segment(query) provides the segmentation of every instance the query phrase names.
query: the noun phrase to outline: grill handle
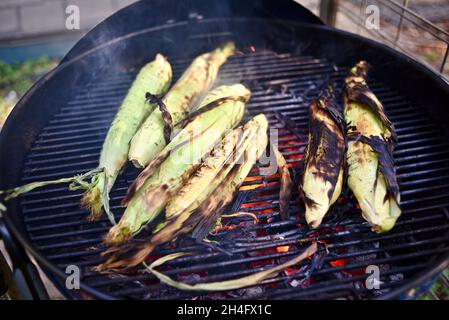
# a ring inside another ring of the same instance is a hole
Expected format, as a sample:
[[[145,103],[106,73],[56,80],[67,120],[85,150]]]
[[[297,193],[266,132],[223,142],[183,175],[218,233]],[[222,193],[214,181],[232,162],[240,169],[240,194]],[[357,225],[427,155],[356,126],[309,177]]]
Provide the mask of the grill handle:
[[[19,245],[17,241],[9,232],[2,217],[0,217],[0,238],[3,239],[6,250],[11,259],[13,271],[9,270],[9,267],[5,260],[1,257],[2,262],[1,269],[5,279],[6,284],[11,293],[12,298],[24,300],[48,300],[49,296],[41,279],[38,271],[35,265],[32,263],[23,247]]]

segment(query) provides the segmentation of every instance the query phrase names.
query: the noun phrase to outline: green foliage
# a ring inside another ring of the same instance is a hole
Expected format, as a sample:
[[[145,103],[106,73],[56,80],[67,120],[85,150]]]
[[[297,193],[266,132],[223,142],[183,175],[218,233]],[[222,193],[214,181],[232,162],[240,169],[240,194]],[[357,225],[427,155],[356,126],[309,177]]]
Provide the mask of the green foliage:
[[[10,64],[0,61],[0,95],[5,95],[8,91],[12,90],[16,91],[19,96],[23,95],[40,76],[50,70],[56,64],[54,60],[51,60],[47,57],[41,57],[36,59],[25,61],[27,62]]]
[[[443,271],[443,272],[442,276],[433,284],[427,293],[423,294],[420,298],[420,300],[433,300],[434,298],[430,292],[432,292],[434,296],[439,298],[441,300],[449,300],[449,287],[447,284],[447,280],[446,282],[443,278],[444,276],[448,277],[449,273],[449,268],[448,268]]]
[[[15,94],[13,98],[5,98],[10,91],[16,92],[17,97],[21,97],[32,85],[41,76],[50,70],[56,65],[56,61],[45,57],[43,57],[20,63],[9,64],[0,60],[0,128],[1,128],[9,113],[17,102]]]

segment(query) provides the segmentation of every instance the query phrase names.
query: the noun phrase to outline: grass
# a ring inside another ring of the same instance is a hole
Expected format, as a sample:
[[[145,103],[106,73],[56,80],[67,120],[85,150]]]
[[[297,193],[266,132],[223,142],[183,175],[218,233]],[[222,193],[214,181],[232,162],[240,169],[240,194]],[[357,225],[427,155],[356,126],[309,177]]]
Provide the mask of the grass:
[[[447,279],[449,279],[449,268],[448,268],[443,271],[443,272],[442,276],[433,284],[429,290],[431,292],[428,292],[424,294],[420,297],[420,300],[433,300],[437,298],[441,300],[449,300],[449,290],[448,281],[443,279],[444,276]]]

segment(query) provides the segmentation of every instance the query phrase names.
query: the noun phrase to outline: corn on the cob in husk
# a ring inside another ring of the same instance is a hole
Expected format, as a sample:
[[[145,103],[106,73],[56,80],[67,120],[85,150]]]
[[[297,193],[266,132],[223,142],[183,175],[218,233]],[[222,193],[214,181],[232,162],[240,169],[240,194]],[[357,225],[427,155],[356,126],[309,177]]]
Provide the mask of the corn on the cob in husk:
[[[82,199],[82,205],[90,209],[90,218],[93,220],[100,218],[104,207],[112,223],[114,219],[109,210],[109,193],[116,179],[127,160],[130,141],[145,118],[152,110],[155,107],[145,101],[145,96],[146,92],[156,95],[164,94],[168,89],[172,76],[172,70],[170,65],[166,58],[159,54],[157,54],[154,61],[150,62],[140,70],[131,86],[120,107],[112,123],[104,142],[99,161],[99,167],[105,170],[93,177],[91,184]]]
[[[105,239],[107,243],[116,245],[125,242],[159,214],[171,196],[181,187],[183,182],[197,169],[201,160],[223,136],[226,131],[235,127],[241,120],[243,116],[246,102],[250,96],[250,91],[240,84],[226,86],[221,86],[211,91],[203,101],[201,105],[209,105],[222,98],[227,97],[214,109],[199,115],[186,125],[147,167],[141,173],[130,187],[124,202],[127,208],[119,223],[111,229]]]
[[[212,154],[204,161],[196,172],[180,190],[177,194],[168,201],[166,209],[166,217],[171,218],[176,216],[190,207],[196,209],[209,195],[212,190],[220,184],[234,166],[241,158],[244,152],[247,151],[249,144],[254,144],[261,143],[260,138],[266,145],[266,132],[268,127],[268,123],[265,116],[262,114],[255,117],[244,125],[235,129],[228,134],[226,136],[212,152]]]
[[[332,87],[325,89],[322,95],[311,103],[309,110],[309,141],[305,156],[304,171],[301,189],[306,211],[305,215],[307,223],[314,228],[318,227],[331,206],[338,198],[342,190],[344,166],[345,148],[345,131],[343,118],[335,103],[335,97]]]
[[[266,148],[268,139],[267,135],[268,123],[265,115],[261,114],[256,116],[241,128],[241,140],[236,144],[232,144],[226,139],[222,140],[220,150],[208,158],[200,167],[195,174],[169,202],[166,208],[166,217],[169,219],[180,217],[177,221],[178,225],[183,224],[182,232],[189,232],[197,223],[205,217],[208,217],[213,223],[232,200],[241,185],[251,169]],[[229,158],[225,159],[222,157],[229,152],[225,149],[231,150],[234,149],[231,162],[228,162]],[[191,214],[196,211],[194,215]]]
[[[345,119],[349,126],[347,155],[348,167],[348,185],[353,192],[360,206],[364,218],[371,224],[373,231],[380,233],[388,231],[392,228],[401,213],[399,188],[397,182],[392,153],[396,142],[396,136],[393,126],[386,116],[382,105],[366,83],[367,63],[362,61],[351,69],[350,73],[345,80],[344,103],[344,111]]]
[[[206,93],[215,80],[221,66],[234,51],[234,43],[228,43],[222,48],[218,48],[210,53],[206,53],[196,58],[187,69],[178,81],[172,87],[162,101],[171,117],[172,124],[175,124],[186,116],[199,98]],[[164,129],[167,124],[164,116],[157,107],[148,117],[136,133],[131,142],[128,158],[137,167],[145,167],[166,145],[166,137],[164,133]]]
[[[218,143],[211,153],[201,164],[195,172],[179,190],[167,203],[165,221],[162,226],[148,241],[137,248],[137,253],[130,258],[123,260],[117,260],[117,254],[107,261],[100,269],[111,268],[127,268],[132,267],[144,261],[145,257],[149,254],[159,245],[175,239],[178,235],[186,233],[192,230],[201,219],[207,218],[201,231],[208,230],[224,209],[231,201],[251,169],[266,147],[268,122],[264,115],[258,115],[243,126],[237,128],[228,133],[222,141]]]
[[[235,197],[236,194],[253,167],[266,149],[268,142],[267,130],[268,124],[264,115],[260,115],[256,117],[259,124],[256,141],[249,145],[243,156],[243,159],[231,171],[212,193],[201,199],[203,201],[197,210],[197,214],[191,220],[186,222],[188,228],[195,226],[192,236],[200,241],[205,238],[216,221]]]

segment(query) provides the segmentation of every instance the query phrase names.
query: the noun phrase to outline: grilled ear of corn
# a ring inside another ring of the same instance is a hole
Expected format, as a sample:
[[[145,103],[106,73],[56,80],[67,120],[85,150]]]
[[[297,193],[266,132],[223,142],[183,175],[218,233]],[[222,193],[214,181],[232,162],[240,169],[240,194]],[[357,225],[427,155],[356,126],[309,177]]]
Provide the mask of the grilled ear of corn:
[[[223,180],[234,166],[241,158],[248,148],[249,144],[260,142],[259,139],[263,139],[263,133],[267,131],[268,123],[265,116],[261,114],[248,121],[245,125],[235,129],[228,134],[225,137],[205,160],[200,167],[184,186],[169,201],[166,208],[166,217],[171,218],[176,216],[190,207],[190,210],[195,210],[209,195]]]
[[[345,131],[343,118],[335,103],[335,96],[332,88],[327,88],[319,98],[311,103],[309,110],[309,141],[305,157],[304,171],[302,185],[302,193],[304,200],[306,211],[305,215],[307,223],[314,228],[318,227],[321,223],[330,206],[337,200],[342,190],[344,166],[345,146]]]
[[[193,221],[187,221],[185,224],[189,227],[195,226],[192,236],[200,241],[205,238],[216,221],[232,201],[242,184],[259,158],[261,157],[267,146],[268,142],[267,130],[268,126],[265,116],[258,115],[254,118],[260,123],[257,134],[257,140],[248,147],[244,154],[241,162],[233,168],[223,181],[211,194],[206,197],[197,210],[198,214]],[[200,221],[196,222],[197,218]]]
[[[364,218],[371,224],[373,231],[380,233],[388,231],[392,228],[401,213],[399,188],[397,183],[392,154],[396,141],[396,136],[393,126],[384,113],[383,106],[369,88],[366,82],[367,68],[367,62],[361,61],[351,69],[349,76],[345,80],[344,103],[345,107],[344,112],[346,121],[349,125],[347,157],[348,161],[348,184],[358,201]]]
[[[107,214],[113,224],[115,219],[109,209],[109,193],[116,179],[127,160],[129,148],[129,143],[140,125],[145,118],[154,107],[145,101],[145,93],[149,92],[156,95],[164,94],[167,90],[171,81],[172,75],[172,70],[168,61],[162,55],[157,54],[154,61],[150,62],[141,69],[135,79],[121,105],[119,110],[114,119],[104,142],[99,161],[99,168],[103,168],[104,171],[94,176],[88,189],[85,193],[82,199],[82,205],[90,209],[90,219],[95,220],[101,217],[103,206]]]
[[[196,58],[180,78],[169,91],[162,101],[171,117],[171,121],[175,124],[186,116],[195,103],[210,87],[215,80],[221,66],[234,51],[234,44],[230,42],[226,44],[223,48],[218,48],[210,53],[206,53]],[[166,138],[164,135],[164,128],[166,124],[160,110],[156,108],[148,117],[136,133],[131,142],[129,153],[129,159],[137,167],[144,167],[166,146]]]
[[[180,189],[175,196],[170,199],[166,208],[166,219],[162,227],[155,232],[151,239],[137,248],[137,253],[129,259],[123,260],[116,260],[116,255],[109,259],[107,263],[101,266],[100,269],[113,268],[127,268],[135,266],[140,263],[159,245],[175,239],[178,235],[186,233],[192,230],[201,219],[206,218],[202,225],[201,232],[208,231],[223,210],[231,201],[258,158],[266,148],[268,123],[265,115],[258,115],[243,126],[235,129],[228,133],[199,167],[196,171]]]
[[[245,102],[250,98],[250,91],[238,83],[237,85],[223,86],[217,88],[210,92],[201,104],[208,104],[225,96],[230,99],[222,103],[214,109],[200,115],[187,124],[147,167],[137,178],[129,189],[125,202],[127,208],[119,223],[111,229],[105,239],[107,243],[116,245],[124,242],[135,234],[139,232],[142,227],[153,220],[161,211],[171,195],[172,197],[192,173],[197,169],[201,160],[223,136],[226,131],[236,126],[243,118]]]

